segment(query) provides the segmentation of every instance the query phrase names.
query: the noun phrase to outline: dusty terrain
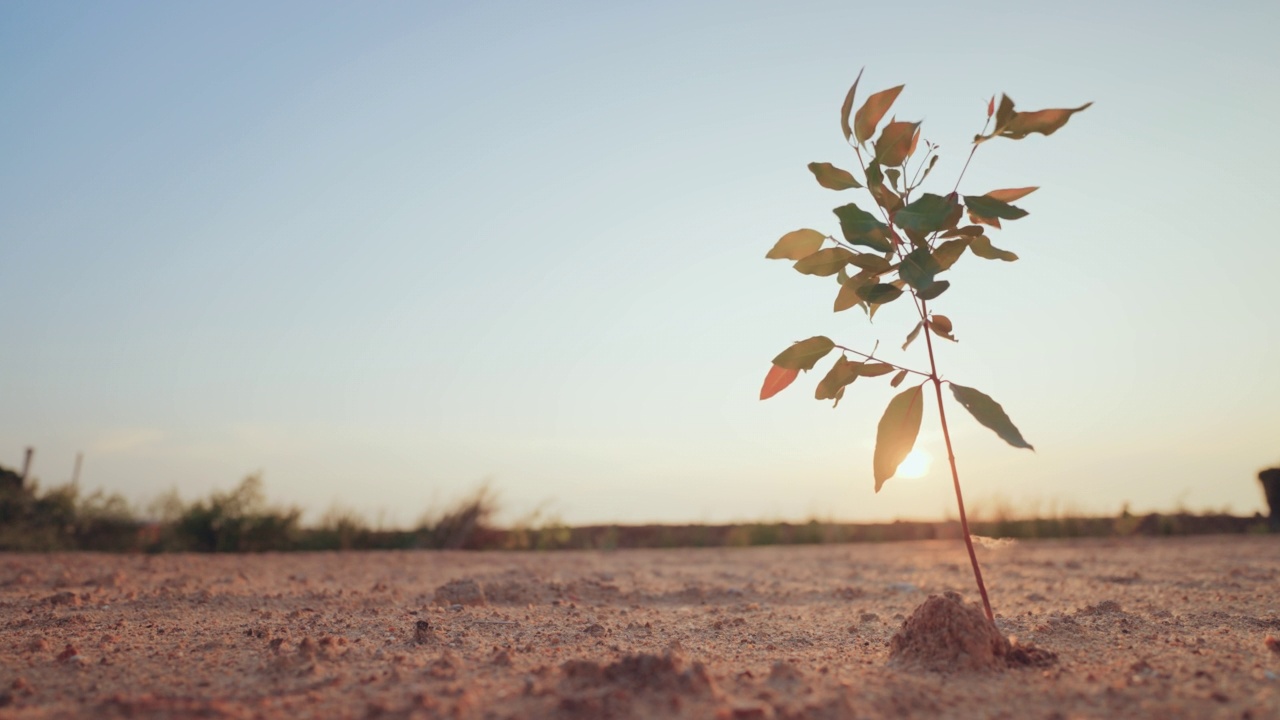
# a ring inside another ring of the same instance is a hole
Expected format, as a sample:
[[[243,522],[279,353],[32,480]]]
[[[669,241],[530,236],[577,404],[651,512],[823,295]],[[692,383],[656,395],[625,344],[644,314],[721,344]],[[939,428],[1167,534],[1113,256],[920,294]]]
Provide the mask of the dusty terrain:
[[[929,672],[889,664],[889,645],[908,616],[931,595],[954,590],[976,600],[963,547],[958,541],[770,548],[534,553],[454,553],[408,552],[232,556],[0,555],[0,718],[91,717],[686,718],[1280,718],[1280,601],[1280,536],[1218,536],[1193,538],[1022,542],[980,549],[1000,629],[1017,642],[1058,654],[1054,664],[982,671]]]

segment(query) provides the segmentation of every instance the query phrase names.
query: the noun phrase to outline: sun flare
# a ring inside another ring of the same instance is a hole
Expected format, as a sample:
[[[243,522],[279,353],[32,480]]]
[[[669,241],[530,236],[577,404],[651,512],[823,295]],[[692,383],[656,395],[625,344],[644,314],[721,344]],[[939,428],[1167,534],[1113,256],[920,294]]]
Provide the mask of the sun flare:
[[[931,463],[931,456],[925,451],[918,449],[913,449],[907,455],[897,469],[895,476],[902,479],[919,479],[928,473]]]

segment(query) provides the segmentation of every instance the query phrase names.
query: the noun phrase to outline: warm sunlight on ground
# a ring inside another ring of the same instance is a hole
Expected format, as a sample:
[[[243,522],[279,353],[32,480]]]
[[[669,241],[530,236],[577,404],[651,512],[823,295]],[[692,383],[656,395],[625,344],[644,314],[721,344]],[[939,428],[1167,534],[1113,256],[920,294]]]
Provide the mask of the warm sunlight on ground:
[[[931,457],[927,452],[917,449],[912,449],[898,467],[895,477],[903,479],[916,479],[924,476],[929,471],[931,463]]]

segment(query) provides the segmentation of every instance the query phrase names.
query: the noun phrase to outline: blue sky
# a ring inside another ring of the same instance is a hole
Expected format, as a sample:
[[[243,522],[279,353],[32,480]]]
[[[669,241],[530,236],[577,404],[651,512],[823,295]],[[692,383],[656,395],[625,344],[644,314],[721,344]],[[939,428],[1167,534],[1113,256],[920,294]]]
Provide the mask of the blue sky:
[[[1268,129],[1280,110],[1280,50],[1270,36],[1280,9],[1267,3],[1167,4],[1154,14],[1141,3],[1030,4],[986,14],[953,3],[724,3],[4,3],[0,20],[0,465],[19,466],[24,445],[37,447],[35,473],[48,485],[69,478],[76,451],[86,453],[83,484],[145,501],[172,487],[190,499],[262,471],[270,498],[319,513],[336,504],[402,524],[491,478],[512,519],[539,507],[572,523],[825,518],[856,520],[943,516],[954,503],[943,467],[872,493],[871,447],[888,384],[857,383],[837,410],[812,399],[815,373],[763,404],[756,395],[771,358],[792,341],[822,333],[850,346],[896,348],[912,324],[907,307],[888,306],[871,325],[858,312],[830,313],[834,285],[762,257],[781,234],[802,227],[836,230],[832,208],[865,197],[818,188],[804,166],[814,160],[854,165],[837,125],[843,93],[864,65],[863,93],[906,83],[893,111],[943,147],[931,190],[950,191],[992,93],[1008,92],[1022,110],[1096,103],[1052,137],[987,143],[978,152],[960,191],[1040,185],[994,242],[1022,256],[1012,265],[963,257],[935,309],[953,318],[960,344],[939,348],[944,375],[999,399],[1038,452],[1015,451],[961,413],[951,417],[968,500],[1043,512],[1207,508],[1251,512],[1263,506],[1254,472],[1279,460],[1279,248],[1271,222],[1280,140]],[[941,458],[936,413],[928,409],[919,447]],[[919,346],[888,359],[924,365]]]

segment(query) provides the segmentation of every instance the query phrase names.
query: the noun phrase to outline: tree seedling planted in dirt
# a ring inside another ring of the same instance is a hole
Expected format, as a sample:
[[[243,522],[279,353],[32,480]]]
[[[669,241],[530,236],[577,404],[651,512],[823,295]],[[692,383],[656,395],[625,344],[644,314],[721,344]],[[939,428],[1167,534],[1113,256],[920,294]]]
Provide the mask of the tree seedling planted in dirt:
[[[853,113],[860,72],[841,107],[841,128],[858,161],[862,179],[830,163],[813,162],[807,166],[822,187],[834,190],[866,189],[873,198],[875,213],[851,203],[833,209],[840,227],[839,237],[807,228],[784,234],[765,257],[792,260],[800,274],[837,278],[839,285],[834,302],[835,313],[858,307],[871,319],[882,305],[908,297],[920,319],[906,336],[903,351],[922,335],[929,362],[928,373],[876,358],[874,348],[868,353],[838,344],[822,335],[794,343],[775,358],[762,387],[760,399],[771,398],[837,348],[842,352],[817,386],[815,398],[839,403],[849,385],[859,378],[887,377],[895,389],[912,376],[924,379],[893,397],[879,421],[873,463],[876,493],[893,474],[914,446],[921,423],[926,387],[932,384],[952,476],[964,539],[987,619],[994,619],[969,530],[941,387],[947,383],[955,400],[977,420],[1015,448],[1033,449],[997,402],[979,390],[942,379],[935,360],[933,338],[956,342],[952,318],[932,311],[929,305],[950,289],[951,281],[939,278],[967,251],[985,260],[1015,261],[1018,255],[994,246],[986,232],[1029,213],[1012,204],[1038,188],[1032,187],[993,190],[979,195],[959,195],[959,185],[979,145],[996,138],[1022,139],[1031,134],[1051,135],[1091,102],[1076,108],[1018,111],[1008,95],[987,102],[986,121],[950,194],[915,193],[938,162],[938,146],[924,140],[924,154],[920,154],[921,123],[891,119],[871,144],[879,125],[904,86],[900,85],[872,95]]]

